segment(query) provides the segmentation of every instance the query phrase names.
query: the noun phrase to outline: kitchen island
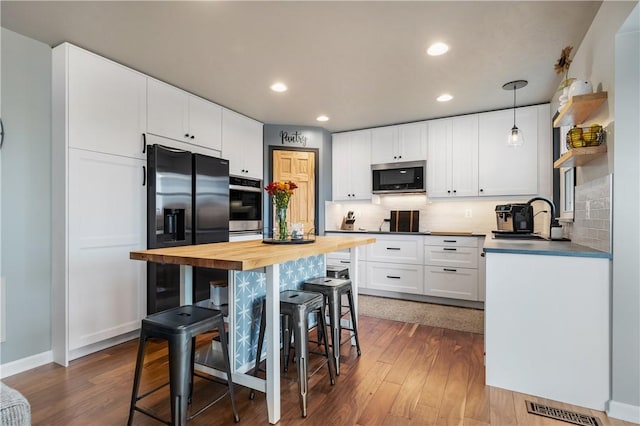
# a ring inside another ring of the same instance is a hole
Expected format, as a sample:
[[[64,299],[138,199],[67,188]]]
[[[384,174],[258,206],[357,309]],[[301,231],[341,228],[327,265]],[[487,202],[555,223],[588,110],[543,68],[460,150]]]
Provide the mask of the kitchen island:
[[[366,237],[316,237],[315,242],[308,244],[263,244],[261,240],[196,245],[136,251],[130,253],[130,259],[162,263],[181,265],[181,304],[191,304],[192,267],[216,268],[232,271],[230,275],[230,294],[229,337],[232,366],[232,377],[234,382],[266,393],[268,413],[270,423],[277,423],[280,418],[280,375],[279,300],[280,291],[287,288],[283,283],[289,275],[295,275],[296,269],[308,269],[313,276],[324,275],[324,254],[349,248],[351,258],[354,263],[358,261],[358,246],[374,243],[376,238]],[[253,317],[248,307],[241,312],[234,312],[234,294],[238,291],[245,291],[251,294],[252,298],[259,297],[259,290],[250,288],[262,285],[266,288],[266,348],[267,376],[265,380],[246,374],[248,362],[238,362],[238,358],[249,360],[246,353],[240,353],[242,349],[251,349],[253,345],[244,346],[249,336],[238,336],[239,330],[252,328],[251,323]],[[356,272],[351,278],[354,288],[354,294],[357,294],[358,277]],[[209,373],[219,375],[214,369],[200,366],[202,370]],[[303,279],[313,278],[302,274]]]
[[[484,246],[486,261],[485,344],[486,384],[502,388],[603,411],[610,396],[610,272],[611,254],[564,241],[500,240],[486,238]]]

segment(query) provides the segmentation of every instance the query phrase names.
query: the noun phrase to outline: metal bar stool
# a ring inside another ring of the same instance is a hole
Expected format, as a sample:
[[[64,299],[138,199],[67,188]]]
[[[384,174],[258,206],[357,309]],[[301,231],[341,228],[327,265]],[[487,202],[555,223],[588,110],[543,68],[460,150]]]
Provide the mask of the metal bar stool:
[[[329,307],[329,314],[331,333],[332,337],[331,342],[334,359],[334,363],[336,371],[336,376],[340,374],[339,362],[341,342],[341,332],[343,327],[341,325],[341,318],[348,312],[342,313],[342,307],[341,303],[342,295],[346,294],[348,299],[348,306],[352,324],[352,328],[343,328],[345,329],[351,331],[355,340],[358,356],[362,355],[359,342],[352,290],[352,285],[351,280],[325,277],[321,277],[308,281],[303,284],[303,289],[323,294],[326,302]]]
[[[298,371],[298,385],[302,417],[307,417],[308,372],[308,359],[309,355],[308,342],[309,323],[308,319],[309,313],[317,313],[318,321],[318,327],[325,331],[324,335],[326,336],[326,327],[324,297],[320,294],[304,291],[287,290],[280,293],[280,312],[282,316],[282,323],[284,362],[284,371],[288,370],[289,352],[291,341],[291,328],[293,328],[295,357]],[[263,345],[266,325],[266,313],[265,302],[263,301],[255,368],[253,372],[254,377],[257,373]],[[335,380],[327,343],[325,341],[324,352],[328,367],[331,385],[335,385]],[[254,397],[253,389],[250,394],[250,399]]]
[[[193,305],[186,305],[147,316],[142,322],[128,423],[132,424],[134,411],[138,411],[168,425],[185,425],[190,420],[219,401],[228,393],[231,399],[234,421],[239,422],[239,416],[236,408],[234,394],[223,315],[221,311]],[[191,401],[194,371],[195,341],[196,336],[209,332],[215,328],[219,331],[225,370],[227,376],[228,392],[210,403],[192,415],[188,416],[188,405]],[[159,338],[167,340],[168,344],[169,370],[169,381],[171,405],[171,421],[167,422],[148,409],[136,405],[138,401],[166,386],[165,384],[152,390],[141,396],[138,394],[144,362],[146,341],[150,338]]]

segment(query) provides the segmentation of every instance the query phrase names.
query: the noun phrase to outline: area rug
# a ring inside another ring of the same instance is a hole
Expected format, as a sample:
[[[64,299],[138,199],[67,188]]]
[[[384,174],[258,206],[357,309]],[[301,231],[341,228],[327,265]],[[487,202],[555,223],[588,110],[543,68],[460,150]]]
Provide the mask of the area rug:
[[[480,334],[484,334],[484,310],[456,307],[426,303],[371,296],[358,295],[359,314],[371,317],[421,324],[437,327]]]

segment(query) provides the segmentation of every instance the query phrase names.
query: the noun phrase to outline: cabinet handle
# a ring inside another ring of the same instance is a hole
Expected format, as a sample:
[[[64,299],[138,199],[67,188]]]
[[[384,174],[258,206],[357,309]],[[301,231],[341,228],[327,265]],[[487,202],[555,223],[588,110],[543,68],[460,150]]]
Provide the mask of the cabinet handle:
[[[146,145],[147,147],[146,138],[146,134],[144,133],[142,133],[143,142],[143,146],[142,153],[145,154],[146,152]]]
[[[186,138],[189,138],[189,134],[188,133],[184,135]]]
[[[402,158],[401,154],[398,158],[401,159],[402,159]]]
[[[393,276],[387,275],[386,277],[390,279],[401,279],[401,277],[397,276]]]
[[[190,139],[194,139],[195,137],[196,136],[192,135],[191,134]]]
[[[449,194],[452,192],[449,190],[447,190],[447,193]]]
[[[457,251],[457,248],[443,248],[444,251]]]
[[[385,249],[390,250],[394,250],[398,251],[402,249],[394,247],[388,247]]]
[[[485,253],[483,251],[480,255],[481,257],[485,257]]]
[[[144,165],[142,166],[143,172],[143,179],[142,186],[146,186],[146,166]]]
[[[0,150],[2,147],[4,142],[4,138],[5,134],[4,131],[4,127],[2,119],[0,117]]]
[[[457,240],[443,240],[443,242],[448,243],[457,243]]]
[[[345,264],[350,264],[350,261],[346,261],[342,260],[339,262]]]
[[[457,272],[457,270],[455,269],[443,268],[444,271],[449,272]]]
[[[482,193],[483,191],[482,187],[479,191]]]
[[[458,192],[454,189],[453,192],[455,194]]]

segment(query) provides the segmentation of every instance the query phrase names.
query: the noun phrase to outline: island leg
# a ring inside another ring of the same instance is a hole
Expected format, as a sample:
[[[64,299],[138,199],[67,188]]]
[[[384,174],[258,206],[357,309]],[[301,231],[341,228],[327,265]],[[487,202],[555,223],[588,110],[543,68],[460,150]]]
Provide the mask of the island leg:
[[[266,330],[265,334],[267,342],[266,375],[266,395],[269,423],[274,424],[280,420],[281,413],[280,396],[280,349],[279,326],[280,303],[279,276],[280,264],[276,264],[266,267]]]
[[[358,320],[358,296],[359,274],[358,270],[359,254],[359,247],[351,247],[350,250],[350,279],[352,284],[353,312],[354,310],[353,317],[357,323]],[[356,324],[353,324],[351,320],[346,320],[349,321],[349,328],[355,330]],[[351,345],[356,347],[355,333],[351,339]]]
[[[189,305],[193,303],[193,290],[193,267],[188,265],[180,265],[180,306]]]

